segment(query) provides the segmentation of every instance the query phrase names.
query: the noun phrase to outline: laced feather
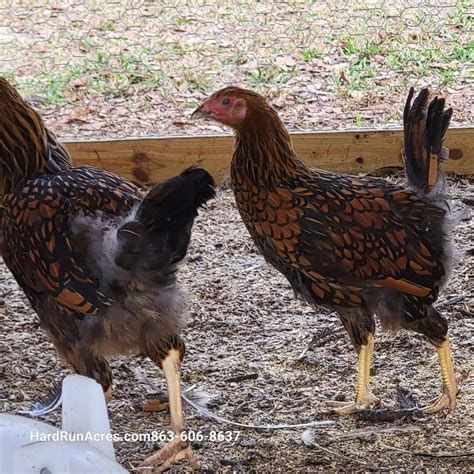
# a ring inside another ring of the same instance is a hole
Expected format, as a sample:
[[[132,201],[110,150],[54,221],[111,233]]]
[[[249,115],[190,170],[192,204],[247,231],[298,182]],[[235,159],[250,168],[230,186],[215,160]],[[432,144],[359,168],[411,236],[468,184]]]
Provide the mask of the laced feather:
[[[27,178],[31,178],[45,172],[56,173],[70,167],[70,157],[66,150],[57,140],[53,132],[46,128],[41,117],[30,105],[26,103],[20,95],[9,83],[6,79],[0,77],[0,194],[3,195],[9,192],[15,186]]]

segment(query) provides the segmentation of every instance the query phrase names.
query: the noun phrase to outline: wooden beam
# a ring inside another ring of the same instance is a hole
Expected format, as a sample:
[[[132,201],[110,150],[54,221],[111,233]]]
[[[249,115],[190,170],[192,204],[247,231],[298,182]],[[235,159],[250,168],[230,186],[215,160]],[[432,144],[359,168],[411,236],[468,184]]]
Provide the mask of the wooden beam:
[[[213,175],[219,183],[229,176],[229,167],[233,144],[233,136],[205,136],[125,139],[90,141],[64,141],[71,154],[75,165],[90,165],[118,173],[136,182],[145,183],[155,182],[179,173],[183,169],[201,160],[201,165]],[[361,130],[353,131],[303,133],[292,133],[294,145],[299,156],[311,166],[340,172],[353,173],[372,171],[383,168],[401,166],[402,130],[389,130],[383,131]],[[455,172],[462,175],[474,173],[474,128],[456,128],[448,130],[446,144],[450,149],[451,158],[446,165],[446,170]]]

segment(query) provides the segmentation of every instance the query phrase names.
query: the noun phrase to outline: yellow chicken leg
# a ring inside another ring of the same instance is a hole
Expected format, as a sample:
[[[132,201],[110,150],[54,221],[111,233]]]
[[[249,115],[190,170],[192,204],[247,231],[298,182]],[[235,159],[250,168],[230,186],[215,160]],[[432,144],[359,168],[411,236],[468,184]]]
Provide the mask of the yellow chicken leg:
[[[449,408],[449,412],[453,413],[456,407],[457,385],[454,373],[449,340],[446,336],[446,340],[440,345],[436,347],[439,359],[443,384],[443,394],[431,404],[423,409],[425,413],[430,414],[435,413],[445,408]]]
[[[199,465],[191,450],[187,442],[182,440],[181,436],[185,431],[185,424],[181,397],[180,374],[181,357],[178,349],[171,349],[166,356],[162,363],[162,367],[166,380],[168,389],[171,424],[171,428],[175,438],[157,452],[144,460],[142,467],[153,469],[153,472],[162,472],[169,468],[173,463],[182,459],[186,458],[194,470],[199,470]]]
[[[341,402],[335,401],[327,402],[327,405],[331,407],[336,414],[343,415],[354,413],[362,409],[365,409],[379,402],[379,400],[372,393],[370,389],[370,374],[371,360],[374,348],[374,338],[372,333],[368,337],[367,344],[360,347],[358,355],[359,359],[358,376],[356,391],[356,397],[354,402]]]

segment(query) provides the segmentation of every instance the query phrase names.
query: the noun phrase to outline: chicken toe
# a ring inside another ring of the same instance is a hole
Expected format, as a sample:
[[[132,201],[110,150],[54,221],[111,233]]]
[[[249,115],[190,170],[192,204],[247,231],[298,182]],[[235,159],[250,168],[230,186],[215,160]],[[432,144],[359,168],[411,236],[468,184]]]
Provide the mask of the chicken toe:
[[[200,466],[189,445],[181,440],[181,436],[177,436],[161,449],[144,460],[141,466],[146,470],[150,470],[153,472],[161,473],[168,469],[171,465],[183,459],[187,459],[193,470],[199,470]]]
[[[355,401],[351,402],[341,401],[327,401],[326,405],[331,408],[333,413],[342,416],[355,413],[359,411],[367,409],[372,408],[377,405],[379,405],[380,401],[370,390],[367,390],[364,397]]]

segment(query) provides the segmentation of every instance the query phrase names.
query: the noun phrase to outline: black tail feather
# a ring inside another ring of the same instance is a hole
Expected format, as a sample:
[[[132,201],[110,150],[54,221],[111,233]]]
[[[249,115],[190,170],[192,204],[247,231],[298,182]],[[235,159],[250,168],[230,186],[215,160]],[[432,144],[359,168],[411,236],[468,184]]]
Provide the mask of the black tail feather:
[[[116,256],[116,264],[121,267],[130,270],[141,268],[146,271],[157,270],[161,275],[173,270],[174,265],[182,260],[186,254],[191,235],[191,229],[199,208],[203,206],[207,201],[215,196],[215,182],[208,172],[199,168],[188,168],[178,176],[169,179],[157,185],[145,196],[136,213],[134,220],[128,222],[118,230],[118,238],[120,246]]]
[[[448,156],[449,150],[443,146],[443,140],[452,116],[452,108],[445,110],[445,99],[434,97],[428,105],[429,93],[428,89],[422,89],[412,103],[415,89],[411,88],[409,92],[404,111],[404,146],[405,168],[408,181],[411,186],[429,193],[438,183],[442,182],[442,175],[441,166]]]

